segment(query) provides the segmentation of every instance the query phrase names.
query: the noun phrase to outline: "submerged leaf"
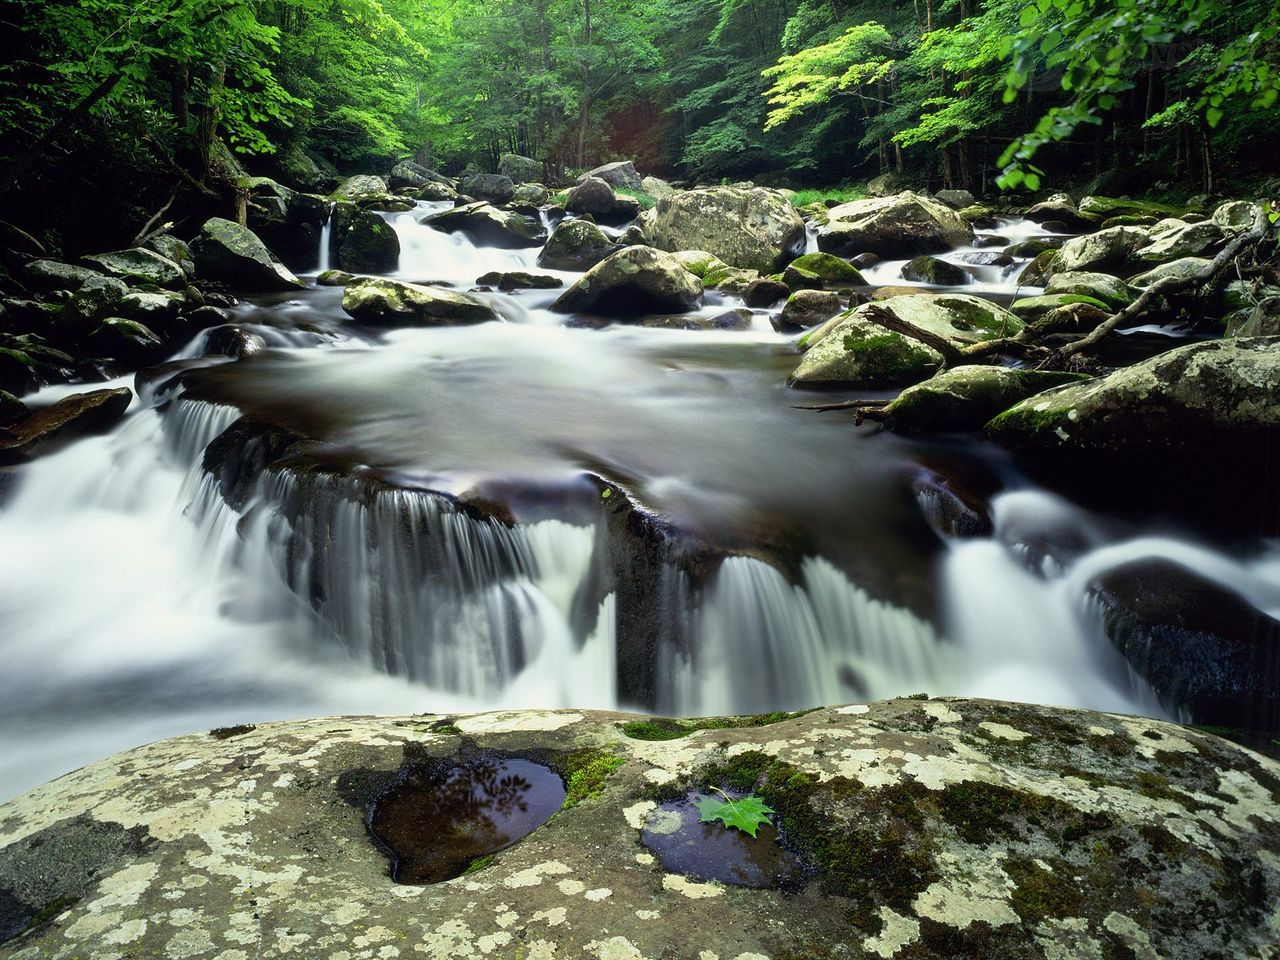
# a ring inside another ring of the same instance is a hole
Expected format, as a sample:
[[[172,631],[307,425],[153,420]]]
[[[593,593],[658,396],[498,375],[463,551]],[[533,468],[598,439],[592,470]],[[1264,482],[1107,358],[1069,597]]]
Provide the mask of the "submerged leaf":
[[[754,838],[760,825],[769,822],[768,816],[776,812],[758,796],[752,794],[736,800],[730,799],[722,801],[712,797],[706,797],[699,802],[700,822],[707,823],[720,819],[727,828],[736,828]]]

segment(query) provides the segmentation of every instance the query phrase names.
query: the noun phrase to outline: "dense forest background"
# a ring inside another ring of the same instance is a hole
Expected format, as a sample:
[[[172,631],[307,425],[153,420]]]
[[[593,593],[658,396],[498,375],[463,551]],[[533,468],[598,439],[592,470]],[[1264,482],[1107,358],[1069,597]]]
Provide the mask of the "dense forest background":
[[[241,170],[295,179],[318,166],[331,173],[384,172],[406,157],[452,174],[471,166],[492,171],[508,151],[541,161],[546,182],[609,159],[632,158],[643,172],[697,182],[750,179],[775,186],[834,186],[893,172],[920,186],[1036,190],[1092,181],[1095,192],[1243,192],[1275,172],[1280,135],[1273,108],[1280,74],[1275,0],[863,0],[54,0],[7,0],[1,17],[11,53],[0,67],[0,217],[32,227],[80,222],[79,240],[142,223],[174,198],[224,204]]]

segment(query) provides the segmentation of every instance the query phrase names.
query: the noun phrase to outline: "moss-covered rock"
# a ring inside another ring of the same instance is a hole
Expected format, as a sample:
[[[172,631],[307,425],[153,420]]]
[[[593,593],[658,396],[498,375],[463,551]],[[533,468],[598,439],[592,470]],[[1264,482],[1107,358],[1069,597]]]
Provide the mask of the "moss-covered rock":
[[[1045,289],[1045,294],[1073,294],[1086,296],[1102,302],[1106,307],[1116,310],[1126,307],[1137,297],[1139,292],[1119,278],[1108,274],[1089,272],[1060,272],[1051,277]]]
[[[586,271],[611,254],[620,250],[623,246],[610,240],[594,223],[584,220],[568,220],[561,223],[555,228],[538,257],[538,266],[551,269]]]
[[[151,284],[162,287],[179,287],[185,285],[186,275],[179,265],[151,250],[142,248],[131,249],[84,257],[85,261],[104,273],[132,283]]]
[[[672,256],[687,270],[701,280],[711,273],[725,270],[730,266],[711,253],[700,250],[673,251]]]
[[[724,186],[685,191],[659,198],[652,209],[645,212],[640,221],[649,243],[664,251],[706,250],[733,267],[768,272],[779,269],[803,251],[805,234],[803,222],[785,197],[773,190]]]
[[[1038,318],[1051,311],[1074,304],[1087,304],[1103,310],[1108,309],[1108,304],[1094,297],[1076,293],[1054,293],[1017,300],[1010,306],[1010,310],[1022,320],[1029,321]]]
[[[546,237],[541,225],[533,219],[512,211],[498,209],[487,202],[480,201],[440,212],[428,217],[423,221],[426,225],[449,233],[463,231],[474,237],[479,244],[508,249],[518,249],[538,246]]]
[[[1135,256],[1137,260],[1148,263],[1163,263],[1187,257],[1210,257],[1226,243],[1226,236],[1221,228],[1212,222],[1193,223],[1167,232],[1136,251]]]
[[[1165,263],[1129,278],[1128,283],[1135,288],[1145,289],[1166,278],[1184,279],[1200,274],[1207,269],[1211,261],[1205,258],[1195,257],[1187,257]]]
[[[969,274],[958,265],[927,255],[923,255],[913,259],[903,266],[901,273],[904,280],[943,286],[954,286],[966,284],[970,279]]]
[[[346,179],[333,194],[333,198],[354,201],[358,201],[368,198],[380,198],[389,195],[389,187],[387,181],[381,177],[372,175],[357,175]]]
[[[846,260],[831,254],[819,252],[801,255],[788,266],[817,275],[824,283],[837,286],[864,285],[865,281],[860,271]]]
[[[1147,216],[1178,216],[1184,212],[1182,208],[1156,202],[1136,200],[1124,198],[1120,199],[1101,196],[1087,196],[1082,199],[1078,208],[1081,214],[1099,221],[1113,217],[1130,215]]]
[[[1066,272],[1106,272],[1122,269],[1133,262],[1137,250],[1149,243],[1150,235],[1145,228],[1121,226],[1112,228],[1072,239],[1065,243],[1059,251],[1060,259],[1057,269]]]
[[[85,267],[44,259],[31,261],[26,264],[23,271],[28,281],[34,289],[41,291],[76,291],[87,281],[104,277],[105,273]]]
[[[816,343],[812,343],[790,379],[793,384],[803,386],[837,385],[877,389],[915,383],[932,375],[941,365],[943,357],[932,348],[859,317],[856,311],[844,318]]]
[[[387,273],[395,270],[399,264],[400,244],[396,232],[383,218],[368,210],[358,210],[342,224],[335,238],[338,264],[341,269],[358,273]]]
[[[112,359],[131,364],[138,364],[159,358],[165,349],[164,341],[149,327],[137,321],[118,317],[111,317],[104,320],[87,338],[86,345],[95,357]]]
[[[612,317],[633,317],[656,313],[689,311],[694,308],[701,298],[702,284],[673,255],[645,246],[624,248],[593,267],[558,298],[550,309],[562,313],[582,312]]]
[[[202,227],[200,232],[191,245],[198,275],[206,279],[225,283],[236,291],[253,292],[288,291],[304,286],[267,248],[252,231],[234,222],[221,218],[210,218]]]
[[[454,325],[480,323],[499,319],[492,308],[474,298],[447,290],[382,278],[358,278],[344,287],[342,309],[360,323],[382,327]]]
[[[832,208],[828,213],[828,224],[819,232],[818,241],[821,250],[842,256],[872,252],[883,258],[911,257],[948,250],[972,243],[973,229],[958,213],[938,201],[909,192],[893,196],[854,201]]]
[[[459,191],[465,196],[499,205],[509,203],[514,195],[515,185],[511,178],[500,174],[477,173],[463,179],[459,186]]]
[[[841,303],[838,293],[831,291],[800,289],[791,295],[782,309],[774,319],[775,329],[784,332],[801,331],[822,323],[833,317],[841,311]]]
[[[985,365],[965,365],[951,368],[903,391],[886,409],[894,428],[900,432],[921,433],[979,430],[993,417],[1022,400],[1053,387],[1089,379],[1086,375],[1063,372],[1008,368]]]
[[[175,942],[209,958],[249,943],[288,943],[292,955],[327,956],[335,945],[387,953],[412,943],[425,958],[516,955],[622,957],[696,956],[868,957],[928,960],[981,957],[1265,956],[1277,934],[1270,892],[1280,884],[1280,765],[1203,732],[1160,721],[978,700],[910,698],[780,717],[766,726],[708,724],[673,740],[631,739],[623,730],[653,718],[578,711],[512,711],[470,716],[356,717],[241,726],[232,736],[200,734],[152,744],[95,763],[0,806],[0,874],[20,939],[5,945],[35,957],[120,952],[167,955]],[[372,808],[408,777],[478,752],[532,760],[557,772],[567,786],[560,812],[516,844],[478,861],[463,877],[424,888],[397,884],[365,827]],[[757,792],[774,809],[781,842],[805,867],[787,889],[740,887],[669,871],[637,841],[670,819],[661,805],[709,788]]]

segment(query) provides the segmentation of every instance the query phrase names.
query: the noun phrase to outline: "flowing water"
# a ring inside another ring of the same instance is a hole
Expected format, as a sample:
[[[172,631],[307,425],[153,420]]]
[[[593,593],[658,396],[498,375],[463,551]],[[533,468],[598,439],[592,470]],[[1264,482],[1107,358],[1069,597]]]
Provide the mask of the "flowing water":
[[[1096,572],[1141,556],[1168,556],[1242,592],[1261,609],[1280,613],[1280,556],[1262,544],[1244,551],[1196,541],[1172,519],[1144,523],[1093,514],[1031,485],[998,450],[972,439],[907,440],[792,406],[815,399],[785,386],[797,353],[758,310],[747,332],[685,332],[617,325],[601,330],[573,329],[548,309],[557,292],[482,293],[506,322],[459,328],[362,331],[344,317],[338,288],[319,287],[238,307],[236,324],[267,348],[237,361],[212,351],[220,332],[207,330],[178,354],[190,366],[182,387],[149,377],[122,425],[14,471],[0,490],[0,794],[5,797],[112,751],[168,735],[279,718],[341,713],[449,712],[507,707],[639,707],[684,715],[751,712],[916,693],[976,695],[1160,715],[1165,711],[1108,645],[1083,586]],[[275,469],[256,475],[233,506],[203,461],[206,446],[246,412],[322,440],[331,469]],[[419,223],[437,204],[389,217],[402,242],[399,277],[469,288],[488,270],[531,269],[538,252],[486,249]],[[992,493],[993,535],[969,540],[939,534],[929,495],[939,481]],[[976,274],[972,290],[1011,295],[1016,272]],[[732,297],[708,295],[707,316],[741,304]],[[79,389],[61,385],[29,399],[38,405]],[[1009,222],[1006,237],[1031,228]]]

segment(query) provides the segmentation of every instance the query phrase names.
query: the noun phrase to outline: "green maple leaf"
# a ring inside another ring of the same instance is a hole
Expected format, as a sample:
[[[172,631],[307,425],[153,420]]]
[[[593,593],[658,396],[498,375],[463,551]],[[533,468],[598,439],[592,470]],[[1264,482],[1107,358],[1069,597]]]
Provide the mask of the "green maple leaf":
[[[769,821],[768,815],[776,812],[759,797],[754,794],[735,800],[722,793],[723,801],[710,797],[705,797],[699,802],[700,822],[707,823],[720,819],[727,828],[737,828],[754,838],[760,825]]]

